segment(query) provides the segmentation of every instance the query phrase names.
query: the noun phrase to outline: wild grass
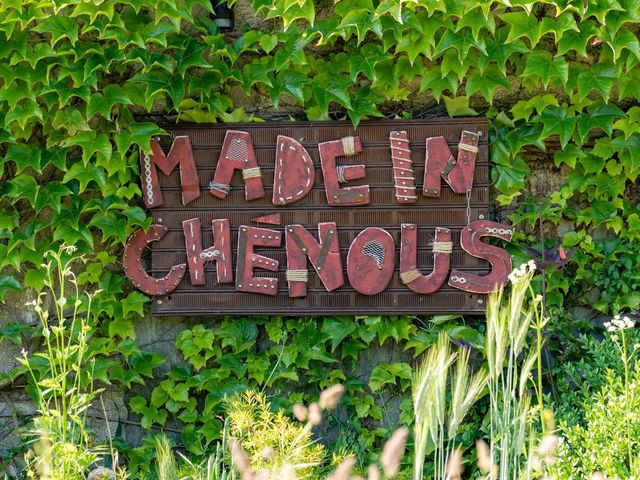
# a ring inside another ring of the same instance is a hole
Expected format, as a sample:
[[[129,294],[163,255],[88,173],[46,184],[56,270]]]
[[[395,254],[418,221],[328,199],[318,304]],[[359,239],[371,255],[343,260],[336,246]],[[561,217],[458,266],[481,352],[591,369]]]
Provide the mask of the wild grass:
[[[455,437],[464,418],[485,387],[488,379],[488,373],[482,370],[472,373],[469,364],[469,351],[463,347],[453,352],[447,335],[443,332],[439,336],[436,344],[427,351],[420,366],[414,374],[412,391],[415,420],[414,432],[415,446],[413,476],[414,480],[419,480],[423,478],[424,465],[428,451],[433,449],[434,479],[456,479],[459,474],[454,475],[450,466],[451,460],[456,453]],[[447,394],[449,387],[451,391],[451,398],[447,407]]]
[[[530,433],[532,408],[529,384],[534,366],[540,358],[540,335],[537,336],[537,348],[533,348],[528,342],[528,334],[541,300],[537,297],[531,298],[531,280],[535,271],[535,264],[530,263],[522,266],[510,275],[512,285],[508,297],[503,290],[489,296],[487,311],[487,327],[486,352],[489,371],[490,421],[490,430],[489,471],[485,471],[488,479],[511,480],[521,478],[526,469],[523,458]]]

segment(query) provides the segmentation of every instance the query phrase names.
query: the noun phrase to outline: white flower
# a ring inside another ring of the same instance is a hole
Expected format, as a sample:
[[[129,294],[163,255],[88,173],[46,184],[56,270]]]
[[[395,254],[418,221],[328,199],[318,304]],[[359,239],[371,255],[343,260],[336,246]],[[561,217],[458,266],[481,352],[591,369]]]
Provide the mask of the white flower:
[[[621,317],[618,313],[608,322],[606,322],[602,325],[610,332],[614,332],[618,330],[628,329],[634,327],[635,321],[631,320],[628,316]]]
[[[536,266],[535,262],[531,259],[529,262],[521,264],[518,268],[516,268],[509,274],[508,278],[512,283],[516,283],[524,279],[527,275],[535,273]]]
[[[618,336],[614,334],[615,335],[611,335],[611,337],[610,337],[612,341],[617,342],[618,338]]]
[[[64,297],[60,297],[57,302],[60,307],[64,307],[67,301],[68,300]]]

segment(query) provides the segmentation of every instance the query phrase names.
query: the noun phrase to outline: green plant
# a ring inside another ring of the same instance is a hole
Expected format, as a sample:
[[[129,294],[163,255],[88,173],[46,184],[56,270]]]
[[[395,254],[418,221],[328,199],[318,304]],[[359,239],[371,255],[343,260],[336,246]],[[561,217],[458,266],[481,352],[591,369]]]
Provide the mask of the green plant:
[[[295,471],[296,477],[302,479],[312,479],[317,473],[317,469],[326,459],[326,453],[323,447],[312,440],[312,427],[320,423],[320,410],[317,403],[308,413],[301,416],[301,420],[309,419],[304,425],[298,425],[286,416],[282,410],[272,412],[264,394],[248,390],[229,399],[226,409],[229,423],[229,437],[240,444],[248,457],[250,470],[279,472],[286,464]]]
[[[605,323],[608,339],[584,341],[587,347],[587,356],[579,365],[584,367],[591,361],[597,362],[596,366],[587,367],[584,383],[579,392],[561,397],[560,411],[564,412],[581,407],[581,416],[564,415],[560,424],[561,429],[566,441],[561,446],[558,466],[559,478],[568,478],[572,475],[580,474],[586,478],[597,470],[608,476],[628,477],[640,474],[640,464],[637,459],[639,445],[637,441],[640,423],[636,412],[640,401],[639,390],[640,372],[636,360],[640,343],[629,344],[637,339],[637,333],[630,329],[635,323],[627,317],[616,316],[610,321]],[[567,372],[577,372],[575,366],[562,369]]]
[[[640,422],[638,415],[640,404],[640,370],[636,367],[630,377],[630,382],[627,386],[623,377],[614,376],[611,371],[606,375],[603,387],[583,401],[582,405],[584,420],[581,424],[570,425],[560,422],[561,433],[565,440],[559,446],[557,462],[557,474],[559,479],[590,478],[595,471],[601,472],[608,478],[635,478],[640,472],[639,454]]]
[[[47,252],[44,266],[46,274],[44,283],[48,290],[31,304],[39,317],[45,346],[44,351],[30,355],[24,350],[21,362],[32,378],[31,390],[38,412],[33,421],[33,433],[37,442],[34,455],[28,457],[28,476],[63,480],[84,479],[88,469],[98,458],[101,449],[91,448],[92,441],[86,427],[87,411],[100,390],[95,390],[92,372],[95,363],[88,360],[86,354],[91,337],[93,320],[91,308],[91,295],[81,298],[71,263],[76,259],[67,256],[74,251],[74,247],[64,247],[56,252]],[[51,317],[48,308],[54,312]]]

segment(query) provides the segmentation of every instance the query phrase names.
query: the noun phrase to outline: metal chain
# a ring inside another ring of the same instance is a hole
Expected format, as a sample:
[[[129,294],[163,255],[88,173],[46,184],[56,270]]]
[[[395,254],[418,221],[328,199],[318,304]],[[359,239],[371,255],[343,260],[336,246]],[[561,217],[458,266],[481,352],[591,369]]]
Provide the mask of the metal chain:
[[[467,190],[466,195],[467,204],[466,208],[467,224],[467,228],[470,232],[471,230],[470,224],[471,222],[471,209],[470,205],[471,201],[471,190]]]

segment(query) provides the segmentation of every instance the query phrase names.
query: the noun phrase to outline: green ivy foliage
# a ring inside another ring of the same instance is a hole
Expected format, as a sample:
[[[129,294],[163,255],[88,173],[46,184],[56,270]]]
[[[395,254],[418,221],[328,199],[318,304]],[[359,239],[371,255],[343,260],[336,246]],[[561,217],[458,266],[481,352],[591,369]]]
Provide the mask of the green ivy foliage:
[[[248,0],[256,27],[241,24],[235,32],[221,33],[211,18],[209,0],[132,0],[93,2],[78,0],[3,0],[0,4],[0,298],[28,287],[40,292],[43,284],[42,254],[64,242],[91,256],[79,280],[87,288],[101,289],[94,308],[104,319],[92,348],[103,357],[101,380],[125,384],[144,383],[163,360],[136,347],[134,321],[143,314],[148,298],[130,289],[119,263],[122,246],[135,228],[148,228],[152,219],[141,209],[137,149],[148,149],[150,137],[164,133],[160,121],[218,122],[251,121],[281,108],[287,115],[314,120],[349,118],[356,127],[363,118],[421,115],[420,106],[435,109],[441,103],[450,115],[486,114],[490,118],[492,177],[498,203],[515,205],[511,219],[521,231],[515,243],[527,244],[538,241],[537,222],[540,214],[549,235],[556,226],[564,248],[579,247],[568,267],[547,272],[548,302],[558,308],[569,301],[609,313],[640,307],[640,252],[640,211],[636,184],[640,170],[640,42],[640,4],[635,0],[495,0],[340,0],[335,2],[300,0]],[[134,398],[131,408],[141,414],[145,425],[163,424],[169,414],[177,414],[186,425],[197,425],[207,441],[215,437],[219,424],[208,425],[192,401],[187,372],[208,371],[230,344],[216,344],[218,337],[234,343],[235,336],[196,327],[182,334],[178,343],[190,367],[170,373],[154,391],[151,399]],[[223,370],[239,379],[249,376],[260,385],[275,385],[276,379],[296,381],[293,365],[301,367],[305,355],[278,362],[277,377],[269,379],[265,360],[245,345],[235,345],[242,361],[252,359],[251,372],[237,358]],[[545,189],[547,205],[518,201],[525,188],[531,186],[532,158],[546,158],[545,167],[563,180]],[[390,384],[406,388],[407,367],[382,364],[363,391],[370,395]],[[320,342],[314,362],[350,361],[349,347],[336,340]],[[283,319],[227,322],[220,328],[266,331],[273,342]],[[374,403],[366,398],[360,406],[359,416],[379,417]],[[366,335],[376,330],[360,319],[351,326]],[[286,327],[296,332],[310,323],[286,320]],[[237,105],[269,106],[248,113]]]

